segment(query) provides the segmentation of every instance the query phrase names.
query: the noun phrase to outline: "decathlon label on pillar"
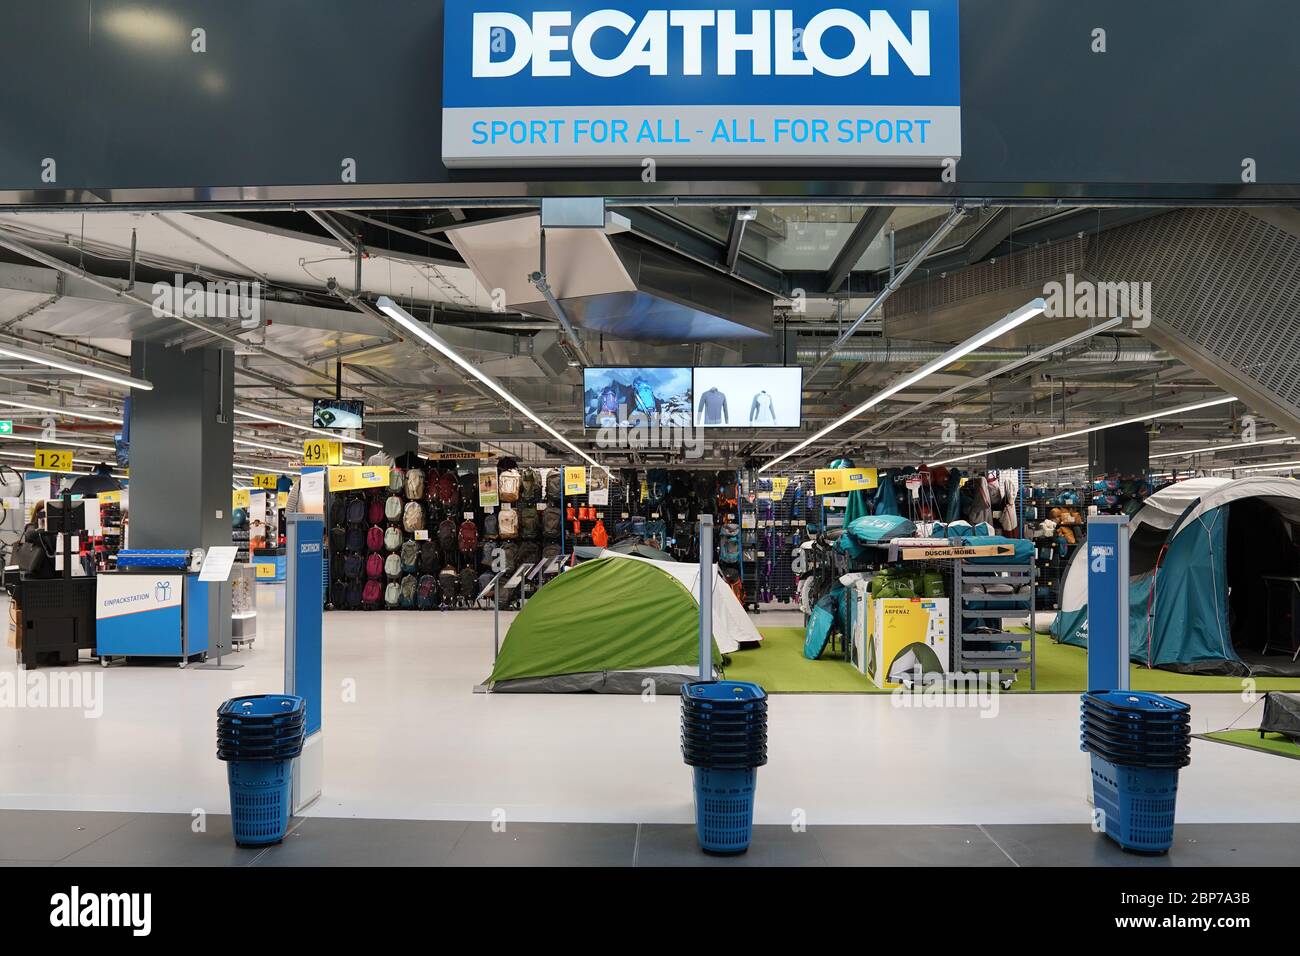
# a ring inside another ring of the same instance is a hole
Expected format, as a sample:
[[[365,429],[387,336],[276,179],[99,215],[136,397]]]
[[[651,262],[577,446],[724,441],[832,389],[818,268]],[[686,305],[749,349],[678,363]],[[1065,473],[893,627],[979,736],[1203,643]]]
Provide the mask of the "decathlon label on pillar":
[[[449,166],[642,164],[647,158],[668,164],[936,165],[961,157],[958,0],[884,0],[860,7],[819,0],[775,4],[754,0],[718,5],[686,1],[661,6],[642,0],[612,4],[607,0],[468,0],[447,4],[444,21],[443,160]]]

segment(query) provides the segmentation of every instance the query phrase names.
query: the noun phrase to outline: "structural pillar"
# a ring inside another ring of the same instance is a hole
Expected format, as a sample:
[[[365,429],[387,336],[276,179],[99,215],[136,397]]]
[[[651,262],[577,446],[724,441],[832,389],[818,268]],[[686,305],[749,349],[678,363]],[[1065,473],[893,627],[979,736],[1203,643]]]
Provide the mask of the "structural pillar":
[[[1089,435],[1089,457],[1092,475],[1144,475],[1149,468],[1150,438],[1145,425],[1139,422],[1100,430]]]
[[[366,425],[363,431],[366,438],[383,443],[383,451],[395,459],[409,452],[415,452],[419,449],[417,437],[409,433],[417,423],[413,422],[383,422]]]
[[[231,353],[214,349],[194,349],[187,352],[150,342],[132,342],[131,374],[152,381],[152,391],[135,390],[132,395],[129,461],[129,542],[133,549],[203,548],[232,544],[233,363]],[[216,620],[220,622],[222,646],[229,646],[231,622],[228,588],[221,588]]]

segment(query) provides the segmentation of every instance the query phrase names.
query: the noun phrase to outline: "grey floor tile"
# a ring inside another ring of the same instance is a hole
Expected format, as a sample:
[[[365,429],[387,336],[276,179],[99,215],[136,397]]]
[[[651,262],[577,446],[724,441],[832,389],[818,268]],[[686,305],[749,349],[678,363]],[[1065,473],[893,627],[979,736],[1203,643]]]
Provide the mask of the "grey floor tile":
[[[830,866],[1014,866],[1001,850],[976,826],[843,825],[811,827],[811,831]]]
[[[1161,868],[1183,866],[1300,866],[1300,824],[1286,823],[1272,824],[1226,823],[1222,824],[1180,824],[1175,827],[1173,845],[1166,855],[1148,855],[1126,852],[1103,834],[1095,833],[1087,825],[1067,824],[1047,825],[988,825],[983,829],[1021,866],[1109,866]]]
[[[705,853],[700,847],[694,824],[643,824],[638,838],[636,865],[640,867],[671,867],[690,866],[729,867],[780,866],[785,867],[826,866],[826,859],[811,832],[796,832],[787,826],[754,826],[750,848],[743,854],[722,856]]]
[[[127,823],[63,860],[62,865],[74,866],[99,864],[185,866],[242,866],[250,864],[264,848],[239,848],[234,842],[228,816],[208,815],[205,832],[193,833],[191,816],[187,814],[146,813],[137,815]]]
[[[468,825],[446,861],[451,866],[631,866],[636,839],[636,824],[539,823],[509,823],[504,832],[494,832],[490,823],[473,822]]]
[[[443,864],[469,824],[463,821],[430,821],[308,817],[280,843],[256,859],[255,866],[430,866]]]
[[[57,861],[85,847],[132,820],[137,814],[88,811],[0,810],[0,858],[8,859],[52,862]]]
[[[51,861],[35,861],[13,860],[0,860],[0,868],[29,867],[49,867],[53,865]]]

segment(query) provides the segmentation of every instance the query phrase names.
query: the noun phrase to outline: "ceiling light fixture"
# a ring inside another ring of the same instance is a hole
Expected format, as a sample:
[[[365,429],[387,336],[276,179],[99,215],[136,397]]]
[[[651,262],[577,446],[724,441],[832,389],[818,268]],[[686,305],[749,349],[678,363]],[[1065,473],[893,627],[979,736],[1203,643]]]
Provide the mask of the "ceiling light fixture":
[[[45,439],[22,435],[0,435],[0,440],[26,442],[55,447],[61,446],[82,448],[113,453],[117,452],[115,447],[62,438],[55,438]]]
[[[1040,297],[1017,309],[957,346],[911,373],[901,378],[859,406],[816,433],[760,467],[760,473],[803,449],[893,395],[904,390],[982,346],[1043,313],[1046,308],[1045,300]]]
[[[1285,437],[1238,443],[1224,444],[1164,453],[1149,455],[1150,459],[1161,459],[1210,452],[1216,453],[1223,450],[1296,442],[1295,438],[1288,436]]]
[[[102,380],[128,389],[153,390],[153,384],[148,381],[55,358],[45,354],[16,348],[6,343],[0,345],[0,355]]]
[[[345,443],[358,444],[369,447],[383,449],[383,443],[367,439],[342,435],[337,432],[306,426],[242,408],[234,408],[236,416],[242,416],[265,422],[281,425],[308,433],[322,436]]]
[[[122,421],[120,416],[116,418],[85,412],[79,410],[34,404],[7,398],[0,398],[0,405],[8,406],[36,411],[61,416],[84,419],[110,424],[121,425]]]
[[[465,359],[447,343],[424,326],[387,296],[381,296],[376,303],[377,308],[401,326],[457,364],[463,370],[485,385],[533,422],[592,465],[608,472],[606,468],[538,416],[518,399],[495,381]]]
[[[232,442],[236,445],[254,447],[289,454],[300,458],[302,454],[302,449],[289,446],[280,445],[243,438],[234,438]]]
[[[1175,415],[1234,402],[1238,400],[1234,395],[1225,398],[1192,404],[1149,413],[1114,422],[1105,423],[1085,428],[1016,443],[999,446],[964,455],[952,457],[930,463],[931,467],[959,462],[1000,452],[1039,445],[1088,434],[1098,431]]]
[[[1279,462],[1262,465],[1248,466],[1228,466],[1211,469],[1217,472],[1230,471],[1261,471],[1282,470],[1300,467],[1300,461],[1291,461],[1289,462]]]

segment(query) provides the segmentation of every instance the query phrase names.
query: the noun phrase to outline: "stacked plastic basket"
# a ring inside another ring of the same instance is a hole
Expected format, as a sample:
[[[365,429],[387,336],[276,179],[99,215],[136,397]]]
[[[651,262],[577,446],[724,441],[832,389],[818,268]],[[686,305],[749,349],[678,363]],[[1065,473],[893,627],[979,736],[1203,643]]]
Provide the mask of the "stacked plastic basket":
[[[218,758],[227,764],[233,834],[237,845],[256,846],[281,842],[287,831],[291,805],[291,762],[302,753],[305,727],[305,701],[299,697],[279,694],[242,697],[226,701],[218,710]]]
[[[706,852],[730,854],[746,852],[751,840],[757,768],[767,763],[767,703],[765,691],[756,684],[730,681],[704,681],[687,684],[682,689],[681,744],[685,763],[693,768],[697,832],[700,845]]]
[[[1091,691],[1082,695],[1081,748],[1091,754],[1094,808],[1104,813],[1103,823],[1106,834],[1124,849],[1156,853],[1166,852],[1172,844],[1179,770],[1190,763],[1190,707],[1185,703],[1151,693],[1120,691]]]

